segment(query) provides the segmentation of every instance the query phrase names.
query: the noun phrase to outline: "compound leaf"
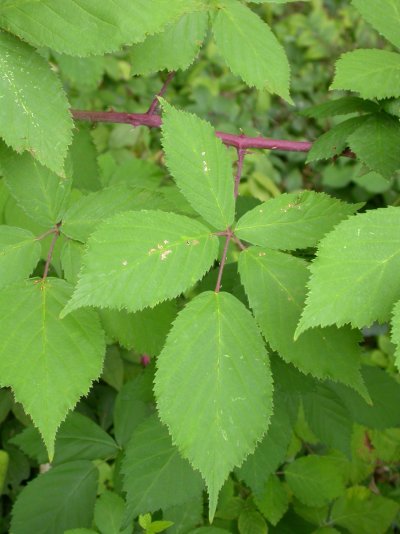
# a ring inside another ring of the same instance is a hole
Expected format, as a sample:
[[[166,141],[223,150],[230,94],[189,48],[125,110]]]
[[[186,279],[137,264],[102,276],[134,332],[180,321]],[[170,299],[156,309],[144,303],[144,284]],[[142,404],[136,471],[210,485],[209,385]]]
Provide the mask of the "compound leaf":
[[[365,20],[371,24],[378,32],[386,38],[394,45],[400,48],[400,37],[399,33],[400,21],[400,12],[398,0],[380,0],[378,3],[373,0],[352,0],[352,3],[361,14]]]
[[[166,24],[187,12],[193,11],[198,6],[196,0],[151,0],[115,0],[111,3],[94,0],[75,0],[68,2],[64,0],[28,0],[21,2],[14,0],[0,6],[0,25],[36,47],[49,47],[58,52],[76,56],[99,55],[118,50],[121,46],[143,41],[149,35],[161,31]]]
[[[22,280],[28,277],[32,272],[36,266],[40,258],[41,252],[41,248],[40,244],[32,233],[27,230],[5,225],[0,225],[0,288],[4,287],[18,280]]]
[[[296,337],[309,328],[335,324],[339,326],[349,323],[356,327],[361,328],[375,321],[384,322],[389,321],[392,307],[400,297],[400,280],[397,274],[400,267],[400,238],[397,232],[397,228],[400,222],[400,209],[393,207],[388,207],[363,213],[342,222],[320,242],[317,255],[310,268],[312,274],[308,285],[309,291],[305,307],[296,332]]]
[[[27,150],[44,165],[48,167],[56,173],[63,174],[63,166],[68,147],[72,139],[72,131],[73,123],[68,110],[69,105],[61,84],[44,59],[31,47],[10,34],[0,30],[0,97],[1,101],[0,112],[0,134],[8,145],[18,152]],[[40,7],[40,3],[35,2],[35,9]]]
[[[64,532],[69,529],[91,526],[98,484],[98,470],[92,462],[80,460],[56,466],[27,484],[22,490],[15,503],[12,514],[11,531],[16,534],[30,534],[34,532]],[[62,488],[62,491],[55,491],[55,488]]]
[[[88,240],[86,254],[83,259],[83,265],[77,287],[71,300],[63,312],[63,316],[81,306],[93,306],[124,309],[134,312],[149,306],[152,307],[164,300],[173,298],[197,282],[211,266],[218,254],[218,239],[202,224],[187,217],[170,213],[143,210],[143,211],[121,213],[101,224]]]
[[[213,32],[217,47],[227,64],[234,74],[240,76],[247,85],[255,87],[260,90],[266,90],[280,96],[290,103],[292,102],[289,92],[290,69],[287,57],[283,48],[267,24],[262,21],[256,14],[236,0],[224,0],[218,3],[217,13],[213,23]]]
[[[232,174],[232,166],[228,151],[220,139],[215,136],[215,131],[209,123],[191,114],[175,109],[164,101],[163,106],[163,145],[165,152],[166,163],[179,188],[192,206],[206,221],[219,230],[224,230],[234,222],[234,182]]]
[[[177,448],[172,443],[171,438],[166,427],[161,424],[157,415],[153,415],[135,429],[127,446],[122,466],[122,472],[124,476],[124,490],[127,494],[127,508],[125,524],[130,522],[135,516],[182,503],[193,499],[202,493],[204,484],[199,473],[193,470],[188,461],[182,458]]]
[[[385,50],[373,49],[364,50],[361,49],[345,53],[336,63],[336,71],[334,80],[330,89],[347,90],[358,92],[362,98],[371,99],[383,99],[393,97],[400,97],[400,86],[398,82],[400,70],[400,54]]]
[[[181,452],[203,476],[206,482],[210,498],[209,516],[214,517],[219,491],[232,468],[240,465],[246,456],[254,450],[257,443],[267,430],[272,409],[272,382],[266,350],[253,318],[243,304],[228,293],[205,292],[195,297],[178,316],[168,337],[166,344],[157,361],[157,370],[155,382],[155,391],[160,417],[169,427],[173,440]]]
[[[87,393],[92,383],[101,373],[105,349],[104,336],[95,312],[85,310],[72,314],[64,320],[59,319],[59,313],[65,305],[72,291],[70,286],[64,281],[51,278],[43,282],[32,280],[9,286],[0,292],[0,336],[2,340],[0,351],[0,378],[2,386],[11,386],[17,399],[24,407],[41,433],[51,458],[54,452],[54,442],[57,429],[69,410],[73,407],[81,396]]]
[[[306,506],[321,507],[327,504],[332,500],[338,497],[343,493],[345,488],[343,479],[341,474],[332,458],[328,457],[314,455],[310,455],[297,459],[286,467],[285,472],[285,477],[291,489],[296,497]]]
[[[194,60],[199,51],[206,34],[208,23],[208,14],[205,12],[198,12],[183,15],[178,21],[167,26],[163,32],[158,34],[149,36],[143,43],[139,43],[133,46],[131,51],[132,71],[133,74],[147,74],[165,69],[171,71],[175,71],[179,69],[186,69]]]
[[[292,250],[314,246],[327,233],[342,220],[353,213],[362,206],[361,204],[351,205],[322,193],[318,193],[311,191],[302,191],[304,192],[283,194],[264,203],[245,213],[238,222],[235,229],[235,233],[238,237],[256,245],[264,246],[275,249]]]
[[[241,253],[239,260],[239,272],[253,311],[264,335],[271,347],[278,352],[285,361],[293,364],[304,373],[308,373],[320,379],[330,378],[344,383],[354,388],[367,398],[369,397],[360,374],[360,362],[359,333],[347,327],[339,330],[335,327],[314,329],[294,342],[293,337],[303,306],[306,295],[306,285],[309,275],[307,263],[303,260],[281,252],[253,247]]]

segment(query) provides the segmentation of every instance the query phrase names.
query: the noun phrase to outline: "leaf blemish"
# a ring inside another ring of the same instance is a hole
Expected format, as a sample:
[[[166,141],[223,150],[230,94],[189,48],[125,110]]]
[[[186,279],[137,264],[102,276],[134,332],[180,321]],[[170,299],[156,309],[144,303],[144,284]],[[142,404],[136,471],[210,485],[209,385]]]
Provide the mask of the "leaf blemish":
[[[168,250],[164,251],[161,255],[161,261],[164,261],[169,254],[172,253],[172,250]]]

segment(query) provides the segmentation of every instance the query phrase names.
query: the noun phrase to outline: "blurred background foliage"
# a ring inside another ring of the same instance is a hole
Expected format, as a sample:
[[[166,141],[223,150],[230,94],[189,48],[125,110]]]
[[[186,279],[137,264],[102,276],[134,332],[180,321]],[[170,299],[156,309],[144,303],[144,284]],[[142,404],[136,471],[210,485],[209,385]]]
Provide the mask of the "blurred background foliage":
[[[295,106],[291,106],[282,100],[248,88],[228,70],[209,38],[195,63],[186,72],[178,72],[165,96],[171,103],[210,121],[217,130],[283,139],[313,141],[341,118],[314,120],[301,115],[301,111],[312,105],[322,103],[340,95],[329,91],[335,61],[343,52],[363,47],[391,48],[363,19],[347,0],[312,0],[308,3],[296,2],[287,5],[261,4],[251,7],[270,24],[287,51],[292,71],[291,91]],[[283,193],[304,189],[323,191],[349,202],[365,202],[365,208],[400,204],[400,175],[388,181],[377,174],[370,173],[367,181],[359,163],[349,158],[339,158],[334,161],[305,165],[306,154],[260,151],[253,150],[245,159],[239,210]],[[183,213],[191,209],[173,186],[164,166],[159,131],[121,124],[91,124],[77,123],[70,158],[73,168],[79,170],[74,179],[74,199],[89,191],[95,191],[107,185],[135,181],[148,187],[166,185],[165,199],[179,205]],[[116,54],[80,59],[42,50],[62,79],[73,109],[110,110],[138,113],[146,112],[154,96],[161,88],[167,72],[143,77],[132,77],[131,52],[128,48]],[[400,429],[372,430],[356,424],[349,457],[333,449],[329,453],[344,476],[354,484],[365,484],[375,495],[382,494],[400,503]],[[0,390],[0,415],[2,448],[8,453],[8,470],[3,469],[0,456],[0,480],[4,470],[1,506],[0,532],[8,532],[10,509],[22,486],[47,466],[41,463],[41,450],[35,441],[12,443],[12,439],[30,423],[21,406],[15,403],[9,390]],[[104,431],[114,434],[114,405],[123,385],[141,373],[143,352],[139,341],[133,351],[113,343],[111,336],[103,378],[78,406],[78,411],[97,422]],[[214,525],[235,532],[247,532],[237,521],[244,510],[253,516],[263,510],[263,503],[255,501],[248,489],[234,477],[224,487]],[[394,351],[385,326],[376,326],[364,331],[364,363],[386,370],[400,383],[394,364]],[[319,528],[327,510],[308,507],[292,498],[292,509],[271,533],[339,532],[333,529]],[[326,446],[310,429],[304,416],[300,414],[286,453],[287,459],[312,451],[327,451]],[[42,229],[21,211],[0,182],[0,210],[4,223],[30,229],[38,236]],[[121,488],[119,468],[119,455],[101,465],[100,493],[113,489],[118,492]],[[55,253],[55,268],[62,253],[69,257],[69,280],[75,279],[83,247],[64,243],[60,238]],[[160,331],[154,339],[153,356],[162,348],[166,332]],[[233,285],[237,273],[231,264],[226,271],[226,286],[232,276],[233,292],[241,292]],[[288,500],[283,494],[281,503],[274,512],[278,518],[286,512]],[[211,286],[214,272],[201,283],[201,290]],[[361,525],[351,532],[375,534]],[[48,251],[48,240],[44,240],[43,250]],[[177,311],[167,310],[172,319]],[[265,532],[262,515],[260,532]],[[173,512],[163,518],[173,520]],[[231,149],[233,162],[237,153]],[[163,519],[160,512],[154,519]],[[378,506],[375,511],[379,522]]]

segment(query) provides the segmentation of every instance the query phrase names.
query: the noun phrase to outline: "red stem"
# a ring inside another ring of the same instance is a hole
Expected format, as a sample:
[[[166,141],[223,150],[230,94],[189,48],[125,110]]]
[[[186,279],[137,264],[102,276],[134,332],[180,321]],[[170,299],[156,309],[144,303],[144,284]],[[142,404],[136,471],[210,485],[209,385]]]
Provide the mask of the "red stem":
[[[216,134],[222,141],[225,145],[234,147],[239,150],[254,149],[263,149],[284,151],[307,152],[311,149],[313,143],[308,141],[291,141],[260,137],[250,137],[242,134],[236,135],[217,131]],[[143,125],[152,128],[159,128],[162,123],[161,117],[157,115],[147,113],[143,114],[114,112],[114,111],[105,112],[77,110],[70,110],[74,119],[78,120],[94,122],[100,122],[121,123],[130,124],[135,127]],[[354,158],[354,153],[349,150],[345,150],[341,155],[344,156]]]
[[[146,114],[153,115],[157,109],[159,102],[158,97],[162,97],[165,93],[169,85],[173,79],[175,75],[175,71],[173,71],[168,74],[167,78],[158,94],[156,95],[151,104]]]

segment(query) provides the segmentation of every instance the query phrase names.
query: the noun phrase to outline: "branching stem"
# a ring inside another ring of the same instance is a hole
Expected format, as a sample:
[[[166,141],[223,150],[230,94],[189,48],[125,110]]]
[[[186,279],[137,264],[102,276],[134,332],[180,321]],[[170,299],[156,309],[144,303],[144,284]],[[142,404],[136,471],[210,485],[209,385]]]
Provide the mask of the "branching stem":
[[[43,240],[43,239],[52,234],[56,232],[58,230],[54,227],[40,235],[36,237],[36,240],[39,241]]]
[[[216,134],[222,141],[225,145],[244,150],[249,149],[261,149],[298,152],[309,152],[313,143],[308,141],[291,141],[260,137],[250,137],[242,134],[236,135],[217,131]],[[78,110],[70,110],[74,119],[78,120],[94,122],[125,123],[134,126],[146,126],[152,128],[159,128],[162,123],[160,115],[145,113],[146,114],[124,113],[111,111],[107,112],[86,111]],[[355,158],[354,153],[349,150],[345,150],[341,155],[346,157]]]

